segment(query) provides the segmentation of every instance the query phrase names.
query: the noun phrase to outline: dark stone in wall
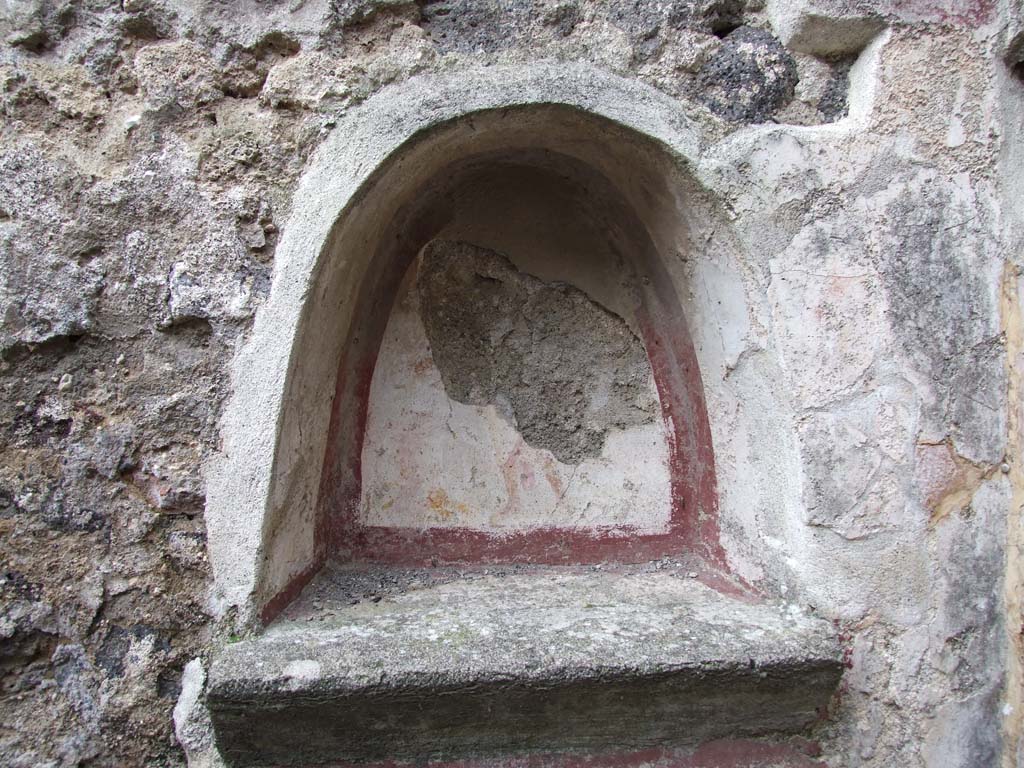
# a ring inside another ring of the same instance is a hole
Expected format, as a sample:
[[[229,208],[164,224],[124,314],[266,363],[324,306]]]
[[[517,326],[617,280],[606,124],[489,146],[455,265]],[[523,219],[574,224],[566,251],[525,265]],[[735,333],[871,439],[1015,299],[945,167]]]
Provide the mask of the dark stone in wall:
[[[745,0],[703,0],[699,2],[684,2],[670,17],[669,20],[674,29],[687,28],[723,36],[742,25],[747,4]]]
[[[443,52],[455,51],[464,53],[483,52],[492,53],[512,46],[524,29],[528,28],[537,15],[533,0],[502,0],[498,2],[480,2],[476,0],[424,0],[421,5],[421,16],[420,25],[430,36],[435,45]]]
[[[115,626],[110,629],[96,654],[96,663],[110,675],[116,677],[122,676],[125,671],[125,660],[131,648],[132,640],[137,641],[152,638],[155,648],[165,651],[170,647],[166,640],[162,639],[153,628],[142,624],[138,624],[129,628]]]
[[[94,533],[102,530],[108,526],[109,522],[106,516],[101,512],[66,502],[59,493],[44,504],[42,518],[48,526],[57,531]]]
[[[722,46],[703,66],[697,76],[694,97],[718,115],[735,122],[764,122],[792,99],[798,78],[795,61],[776,38],[764,30],[743,26],[731,32],[724,38]]]
[[[541,3],[536,0],[420,0],[420,25],[429,35],[434,44],[443,52],[477,53],[493,53],[532,39],[534,33],[545,27],[553,29],[556,35],[563,38],[570,35],[583,18],[580,4],[574,0],[552,4]]]
[[[567,37],[583,19],[582,5],[572,0],[552,5],[533,0],[421,0],[421,25],[430,35],[434,43],[443,51],[492,53],[529,40],[533,32],[542,26],[553,27],[560,37]],[[638,62],[654,57],[665,43],[666,33],[672,30],[689,29],[709,34],[726,34],[742,24],[746,0],[673,0],[669,2],[641,0],[613,0],[606,9],[608,20],[627,34],[635,49],[634,57]]]
[[[578,289],[563,283],[547,283],[519,271],[501,254],[465,242],[435,241],[426,248],[418,280],[423,322],[448,395],[459,402],[477,405],[493,404],[509,412],[527,444],[549,450],[562,462],[575,464],[600,454],[608,430],[652,422],[657,408],[649,390],[650,366],[644,347],[622,319],[597,304]]]
[[[335,22],[344,27],[350,27],[370,21],[379,13],[390,11],[397,11],[407,6],[413,6],[412,0],[333,0],[331,4],[332,15]]]
[[[32,582],[21,573],[15,570],[6,570],[0,578],[0,594],[7,592],[12,593],[6,597],[33,601],[38,600],[41,594],[41,586],[37,583]]]
[[[672,0],[668,2],[651,2],[647,0],[613,0],[608,9],[608,17],[611,22],[628,34],[634,48],[633,57],[636,63],[656,58],[668,42],[671,31],[686,29],[707,34],[724,35],[742,24],[746,4],[745,0]]]
[[[554,27],[560,37],[567,37],[582,19],[582,15],[579,4],[572,2],[566,2],[556,6],[545,14],[543,21],[548,26]]]
[[[746,4],[745,0],[673,0],[669,2],[644,0],[613,0],[609,7],[608,13],[611,21],[625,31],[635,40],[649,38],[665,26],[674,29],[691,29],[697,31],[716,34],[726,33],[741,25]]]
[[[832,74],[827,83],[818,105],[818,109],[827,122],[834,122],[846,116],[848,111],[849,72],[857,57],[849,57],[832,62]]]

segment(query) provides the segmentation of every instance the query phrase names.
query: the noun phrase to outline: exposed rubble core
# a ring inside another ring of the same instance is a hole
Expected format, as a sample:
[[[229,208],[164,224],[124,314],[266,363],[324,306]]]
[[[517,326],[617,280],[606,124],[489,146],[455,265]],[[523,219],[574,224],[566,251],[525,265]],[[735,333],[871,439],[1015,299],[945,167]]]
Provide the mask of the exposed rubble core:
[[[426,248],[418,280],[422,315],[434,358],[449,396],[465,404],[494,405],[511,410],[508,416],[529,445],[550,450],[562,463],[577,464],[585,457],[599,456],[607,432],[653,421],[657,406],[649,394],[650,366],[643,345],[623,321],[568,284],[549,284],[521,273],[501,254],[466,243],[435,241]]]
[[[754,590],[818,615],[841,632],[848,658],[839,696],[793,765],[958,768],[1016,765],[1022,753],[1022,568],[1021,271],[1024,267],[1024,26],[1020,1],[940,0],[311,0],[275,4],[256,0],[20,0],[0,6],[0,729],[0,763],[15,767],[185,765],[171,716],[177,699],[198,707],[211,650],[238,637],[239,617],[217,605],[208,557],[205,467],[218,452],[232,366],[272,288],[280,235],[294,209],[299,180],[334,127],[362,104],[417,77],[584,63],[646,87],[644,99],[673,101],[696,138],[688,166],[723,218],[688,220],[685,241],[665,243],[700,361],[721,471],[722,539],[729,569]],[[507,403],[525,437],[571,463],[599,452],[609,425],[643,424],[659,415],[634,385],[650,368],[644,348],[623,322],[574,289],[555,287],[476,252],[490,269],[471,303],[443,316],[433,289],[470,273],[438,271],[423,281],[427,330],[507,319],[514,331],[498,346],[469,350],[432,338],[447,389],[464,402]],[[526,354],[526,336],[551,332],[568,323],[584,337],[573,379],[593,378],[595,358],[619,360],[602,406],[591,390],[513,383],[512,368],[544,380],[544,359]],[[177,734],[192,747],[209,738],[185,726]],[[700,195],[681,187],[682,208]],[[488,315],[482,304],[496,300],[504,311]],[[637,184],[636,199],[659,193]]]

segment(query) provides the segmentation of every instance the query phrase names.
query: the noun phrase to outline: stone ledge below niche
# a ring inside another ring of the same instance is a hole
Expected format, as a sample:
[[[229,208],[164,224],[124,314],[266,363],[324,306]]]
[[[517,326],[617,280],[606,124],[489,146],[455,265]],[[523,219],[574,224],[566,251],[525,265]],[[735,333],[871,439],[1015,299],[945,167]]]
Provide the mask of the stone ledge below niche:
[[[558,752],[582,753],[694,744],[714,739],[801,732],[822,716],[841,676],[844,658],[833,627],[792,607],[727,596],[677,572],[604,572],[551,569],[434,583],[356,604],[342,591],[333,604],[322,596],[267,628],[261,637],[225,645],[214,655],[206,699],[221,757],[231,766],[440,760]]]

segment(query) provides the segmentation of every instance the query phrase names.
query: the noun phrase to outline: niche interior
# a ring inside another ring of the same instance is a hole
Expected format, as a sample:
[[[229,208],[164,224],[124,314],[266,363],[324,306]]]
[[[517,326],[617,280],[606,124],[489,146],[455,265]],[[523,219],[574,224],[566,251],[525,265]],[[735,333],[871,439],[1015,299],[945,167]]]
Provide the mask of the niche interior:
[[[534,105],[469,115],[418,138],[376,172],[333,231],[323,275],[303,332],[334,335],[337,363],[315,513],[314,564],[266,602],[265,619],[277,613],[325,561],[413,566],[510,563],[565,565],[641,562],[685,554],[720,569],[724,561],[718,535],[715,460],[699,368],[670,263],[690,253],[691,189],[677,159],[655,142],[595,115],[559,105]]]

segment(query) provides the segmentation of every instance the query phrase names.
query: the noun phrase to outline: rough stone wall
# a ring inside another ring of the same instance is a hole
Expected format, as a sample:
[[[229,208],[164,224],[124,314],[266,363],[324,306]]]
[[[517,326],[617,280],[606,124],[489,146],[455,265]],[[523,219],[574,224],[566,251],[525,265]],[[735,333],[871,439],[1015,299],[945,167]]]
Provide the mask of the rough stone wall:
[[[469,62],[580,59],[635,77],[693,104],[698,119],[731,147],[716,182],[755,258],[743,270],[767,300],[751,314],[751,339],[728,365],[739,390],[750,369],[770,365],[763,349],[778,349],[784,368],[776,372],[799,431],[809,541],[821,555],[799,599],[847,604],[835,617],[848,637],[852,661],[835,717],[819,734],[830,766],[1012,766],[1020,727],[1020,510],[1024,495],[1019,408],[1022,125],[1021,4],[986,0],[872,0],[643,2],[320,0],[275,3],[190,0],[11,1],[0,6],[0,297],[0,761],[9,766],[178,765],[185,759],[172,734],[171,714],[184,665],[210,648],[201,466],[213,450],[232,355],[268,289],[277,231],[306,158],[340,113],[387,85],[421,71],[454,69]],[[866,132],[841,147],[785,129],[748,146],[746,124],[819,125],[843,117],[852,56],[883,26],[891,30],[870,85],[878,91]],[[871,588],[851,597],[829,593],[829,574],[871,568]]]

